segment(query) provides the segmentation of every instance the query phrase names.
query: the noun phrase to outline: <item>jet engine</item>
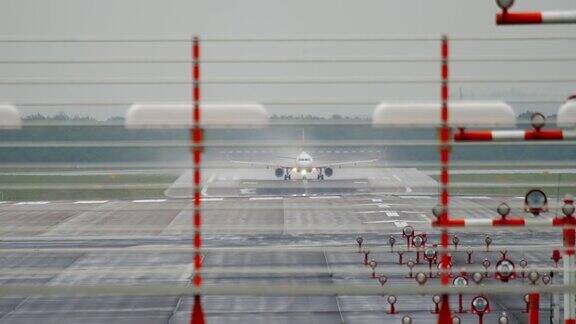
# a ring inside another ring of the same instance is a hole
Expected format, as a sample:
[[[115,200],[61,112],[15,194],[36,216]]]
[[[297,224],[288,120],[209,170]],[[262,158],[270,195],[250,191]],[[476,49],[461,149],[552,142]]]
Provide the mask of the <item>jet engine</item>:
[[[331,177],[333,174],[333,169],[328,167],[329,168],[324,168],[324,175],[328,177]]]
[[[284,176],[284,169],[282,168],[276,168],[275,171],[275,176],[280,178]]]

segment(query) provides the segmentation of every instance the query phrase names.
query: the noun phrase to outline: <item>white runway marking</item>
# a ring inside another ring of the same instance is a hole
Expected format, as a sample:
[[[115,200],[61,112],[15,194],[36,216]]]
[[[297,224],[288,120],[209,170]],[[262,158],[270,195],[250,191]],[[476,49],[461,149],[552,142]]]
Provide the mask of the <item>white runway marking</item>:
[[[407,199],[432,199],[432,197],[428,196],[399,196],[400,198]]]
[[[77,201],[73,203],[76,204],[103,204],[108,202],[108,200],[96,200],[88,201],[90,200],[87,200],[83,201]]]
[[[395,224],[404,224],[400,226],[398,227],[403,227],[408,225],[408,223],[430,223],[426,221],[413,221],[409,220],[403,221],[385,220],[381,220],[379,221],[367,221],[362,223],[365,224],[384,224],[393,223],[397,226],[399,226]]]
[[[390,208],[390,206],[406,206],[410,204],[406,204],[388,203],[375,202],[373,203],[369,203],[350,205],[353,206],[376,206],[380,208]]]
[[[368,184],[368,182],[366,181],[356,181],[353,183],[358,184]]]
[[[244,184],[258,184],[258,182],[249,181],[245,181],[245,182],[242,183]]]
[[[399,212],[410,214],[421,214],[421,212],[419,211],[401,211]]]
[[[4,204],[10,202],[8,201],[0,201],[0,204]]]
[[[408,226],[408,223],[403,221],[395,221],[394,224],[396,227],[401,228]]]
[[[33,201],[31,202],[21,202],[14,204],[17,205],[43,205],[51,203],[48,201]]]
[[[225,199],[223,198],[208,198],[202,197],[201,200],[202,202],[213,201],[222,201]]]
[[[201,195],[203,196],[207,196],[208,184],[214,181],[214,180],[216,176],[214,173],[213,175],[211,175],[209,179],[208,179],[206,183],[203,187],[201,191]]]
[[[134,200],[131,202],[138,203],[145,203],[160,202],[164,202],[167,200],[165,199],[142,199],[140,200]]]
[[[340,196],[317,196],[313,197],[308,197],[311,199],[339,199],[342,197]]]
[[[485,196],[462,196],[458,198],[465,199],[477,199],[481,200],[479,199],[488,200],[493,198],[486,196]]]
[[[405,186],[405,193],[410,193],[414,190],[411,187],[407,186]],[[403,183],[403,180],[399,177],[397,175],[393,175],[394,179],[400,183]]]
[[[386,211],[378,210],[373,210],[371,211],[359,211],[354,213],[359,214],[369,214],[382,213]]]
[[[382,202],[382,199],[372,199],[372,202]]]
[[[398,212],[394,211],[385,211],[386,215],[389,217],[399,217],[399,216]]]
[[[249,198],[249,200],[281,200],[284,198],[282,197],[253,197]]]

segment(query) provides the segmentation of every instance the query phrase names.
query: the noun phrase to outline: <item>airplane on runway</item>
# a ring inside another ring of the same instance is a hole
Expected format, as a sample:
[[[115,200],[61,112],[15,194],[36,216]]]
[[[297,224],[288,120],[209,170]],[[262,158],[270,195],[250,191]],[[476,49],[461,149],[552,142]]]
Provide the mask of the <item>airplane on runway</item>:
[[[379,160],[377,159],[355,161],[337,162],[328,162],[316,163],[309,153],[302,151],[295,159],[293,163],[289,164],[277,163],[279,164],[260,162],[238,161],[232,161],[230,162],[242,164],[264,166],[268,169],[271,168],[275,168],[275,176],[279,178],[284,178],[284,180],[290,180],[294,177],[300,176],[304,180],[309,176],[318,180],[324,180],[325,177],[331,177],[334,173],[334,168],[340,168],[344,166],[348,166],[375,162]],[[281,157],[279,158],[294,159],[293,157]]]

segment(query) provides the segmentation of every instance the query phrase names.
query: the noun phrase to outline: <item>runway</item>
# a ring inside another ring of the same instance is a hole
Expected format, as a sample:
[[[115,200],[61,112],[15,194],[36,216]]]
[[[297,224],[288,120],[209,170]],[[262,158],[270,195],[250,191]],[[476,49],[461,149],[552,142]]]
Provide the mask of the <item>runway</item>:
[[[340,194],[345,195],[371,194],[412,193],[415,189],[421,193],[433,194],[437,192],[437,182],[432,178],[414,168],[372,168],[339,168],[334,170],[335,175],[323,181],[314,179],[297,179],[289,181],[284,181],[274,176],[274,170],[263,168],[244,168],[210,169],[203,172],[202,179],[207,179],[202,192],[205,197],[272,196],[307,196]],[[190,198],[192,194],[191,187],[192,180],[191,171],[182,174],[172,186],[165,191],[166,196],[174,198]]]
[[[438,241],[437,232],[430,227],[431,209],[439,198],[429,189],[435,181],[416,169],[343,169],[339,176],[326,181],[281,181],[260,170],[222,169],[206,175],[203,218],[203,244],[207,248],[203,262],[205,284],[320,284],[324,285],[357,283],[379,285],[370,275],[370,269],[362,264],[362,256],[356,252],[355,237],[361,233],[369,247],[380,250],[369,255],[378,261],[377,272],[388,276],[387,285],[414,285],[406,266],[397,264],[398,254],[387,252],[387,237],[394,234],[400,247],[404,243],[399,231],[407,224],[427,233],[431,243]],[[191,274],[192,205],[184,185],[190,175],[185,175],[168,192],[168,198],[121,201],[56,201],[4,202],[0,205],[0,282],[6,284],[71,285],[133,284],[163,283],[188,286]],[[434,318],[431,296],[398,296],[397,314],[389,314],[385,296],[204,296],[204,308],[208,323],[399,323],[402,315],[411,314],[415,323],[430,323]],[[48,297],[31,296],[26,298],[0,298],[0,323],[187,323],[192,302],[190,296]],[[500,255],[497,245],[560,244],[560,232],[548,230],[523,232],[501,231],[493,235],[494,247],[488,252],[475,252],[473,265],[478,266],[486,256],[494,263]],[[495,216],[495,208],[502,200],[508,203],[518,213],[523,202],[516,197],[468,196],[452,198],[452,217],[486,218]],[[526,318],[522,296],[491,297],[492,312],[485,317],[486,322],[494,322],[504,309],[512,316],[511,323],[522,323]],[[531,266],[551,267],[549,252],[533,251],[510,251],[510,257],[516,261],[524,257]],[[459,234],[461,251],[468,246],[483,246],[484,232]],[[542,296],[542,319],[547,318],[548,296]],[[476,322],[476,315],[460,314],[465,323]],[[428,271],[428,263],[420,263],[413,271]],[[463,266],[465,253],[454,256]],[[470,296],[465,296],[465,305],[469,310]],[[405,258],[414,259],[414,254],[407,253]],[[451,307],[458,305],[455,298]]]

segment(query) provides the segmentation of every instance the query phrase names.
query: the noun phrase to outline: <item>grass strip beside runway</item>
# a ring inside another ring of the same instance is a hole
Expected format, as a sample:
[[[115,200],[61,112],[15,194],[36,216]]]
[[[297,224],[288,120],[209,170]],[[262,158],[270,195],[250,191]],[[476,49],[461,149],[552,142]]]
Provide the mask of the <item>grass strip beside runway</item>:
[[[165,174],[113,174],[89,175],[43,175],[0,175],[0,185],[26,185],[21,189],[0,189],[0,200],[19,201],[54,200],[97,199],[121,199],[164,198],[164,192],[167,187],[176,180],[177,176]],[[57,189],[63,185],[80,185],[90,183],[91,187],[68,189]],[[122,185],[131,185],[126,188],[122,188]],[[110,185],[118,185],[117,189]],[[39,188],[33,188],[36,184]],[[142,188],[137,187],[142,184]]]

